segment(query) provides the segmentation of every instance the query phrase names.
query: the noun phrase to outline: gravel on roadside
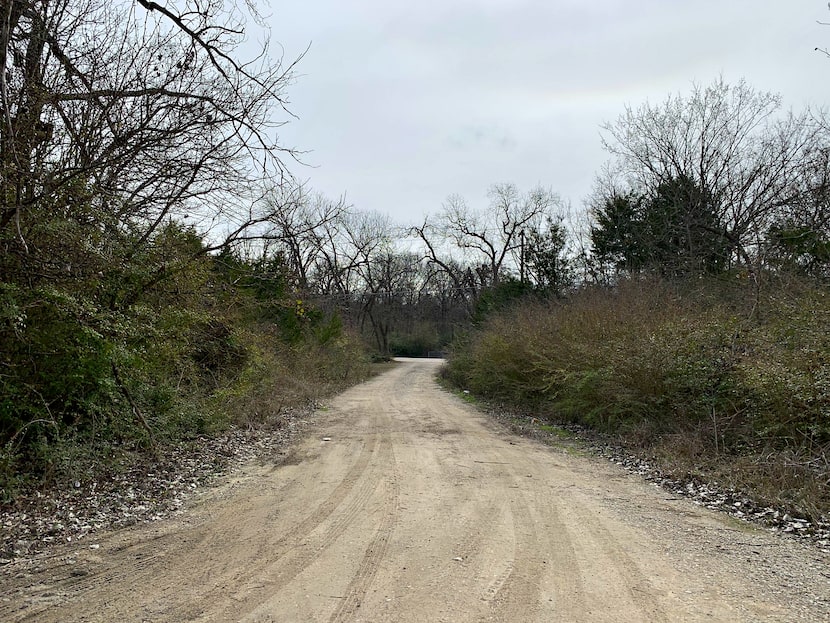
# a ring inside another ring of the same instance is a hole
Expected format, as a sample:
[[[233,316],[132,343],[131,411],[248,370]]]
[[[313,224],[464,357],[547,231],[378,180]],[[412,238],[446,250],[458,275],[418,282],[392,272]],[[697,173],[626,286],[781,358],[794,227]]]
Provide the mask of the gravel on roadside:
[[[35,489],[17,496],[12,503],[0,508],[0,565],[44,551],[54,544],[71,542],[86,538],[99,531],[119,528],[142,522],[154,522],[182,513],[189,502],[213,482],[250,460],[265,459],[277,462],[287,455],[289,443],[312,417],[316,405],[304,409],[282,413],[278,426],[245,430],[233,427],[217,437],[203,436],[188,442],[164,448],[163,454],[130,459],[127,465],[101,473],[93,479]]]
[[[601,435],[577,425],[556,425],[556,429],[566,431],[568,436],[564,441],[562,435],[542,428],[543,421],[529,415],[521,415],[494,405],[485,406],[487,413],[517,434],[534,438],[548,444],[559,445],[566,443],[577,444],[580,449],[609,461],[629,472],[635,474],[675,495],[687,498],[697,505],[725,513],[742,521],[751,522],[767,528],[774,532],[813,544],[826,553],[830,553],[830,518],[825,517],[817,521],[791,515],[786,509],[759,503],[746,493],[689,475],[681,477],[667,473],[653,462],[609,441]]]

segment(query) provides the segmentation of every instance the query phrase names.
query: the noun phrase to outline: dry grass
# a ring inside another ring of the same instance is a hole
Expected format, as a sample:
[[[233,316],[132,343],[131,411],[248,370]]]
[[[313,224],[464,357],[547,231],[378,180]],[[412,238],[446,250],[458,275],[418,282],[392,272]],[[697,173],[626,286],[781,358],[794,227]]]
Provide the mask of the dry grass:
[[[611,434],[649,454],[657,454],[669,469],[702,474],[813,516],[830,512],[827,457],[830,453],[830,296],[825,288],[799,283],[779,284],[761,294],[739,281],[703,281],[674,285],[652,280],[631,280],[611,290],[588,288],[565,303],[526,303],[492,320],[455,346],[447,375],[455,384],[483,396],[531,408],[556,421],[574,421]]]

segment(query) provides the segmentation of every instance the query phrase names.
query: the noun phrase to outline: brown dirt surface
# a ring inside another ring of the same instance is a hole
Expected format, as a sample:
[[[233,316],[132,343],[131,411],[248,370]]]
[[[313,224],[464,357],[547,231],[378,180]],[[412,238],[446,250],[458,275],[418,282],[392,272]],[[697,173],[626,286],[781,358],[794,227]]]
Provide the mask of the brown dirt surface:
[[[178,517],[101,534],[4,565],[0,571],[0,621],[172,622],[193,621],[365,622],[734,621],[830,621],[830,556],[818,548],[789,540],[678,498],[604,461],[513,435],[434,382],[439,361],[404,360],[389,372],[338,396],[281,464],[248,464]]]

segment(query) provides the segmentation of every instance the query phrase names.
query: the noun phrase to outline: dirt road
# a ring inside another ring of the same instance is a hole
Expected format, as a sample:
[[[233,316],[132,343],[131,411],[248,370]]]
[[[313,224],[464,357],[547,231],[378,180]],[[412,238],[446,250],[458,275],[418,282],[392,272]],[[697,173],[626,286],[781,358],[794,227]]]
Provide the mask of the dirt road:
[[[439,389],[433,381],[437,361],[406,361],[387,373],[338,397],[283,466],[251,466],[209,494],[186,515],[165,522],[126,529],[77,544],[26,567],[7,565],[0,580],[0,621],[124,621],[365,622],[768,621],[830,621],[830,555],[699,508],[600,461],[511,436],[457,398]]]

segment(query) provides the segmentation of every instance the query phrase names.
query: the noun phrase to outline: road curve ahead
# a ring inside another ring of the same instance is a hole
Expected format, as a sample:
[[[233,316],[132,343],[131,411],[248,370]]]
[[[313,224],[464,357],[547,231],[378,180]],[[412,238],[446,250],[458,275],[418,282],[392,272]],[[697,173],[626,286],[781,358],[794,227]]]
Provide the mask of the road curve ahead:
[[[598,460],[510,435],[461,400],[439,388],[433,380],[440,361],[402,360],[393,370],[337,397],[317,416],[314,428],[282,465],[251,465],[209,494],[187,514],[165,522],[131,528],[95,538],[96,550],[80,543],[44,560],[35,571],[15,574],[7,564],[0,589],[0,621],[265,622],[517,622],[830,621],[828,555],[699,508]]]

